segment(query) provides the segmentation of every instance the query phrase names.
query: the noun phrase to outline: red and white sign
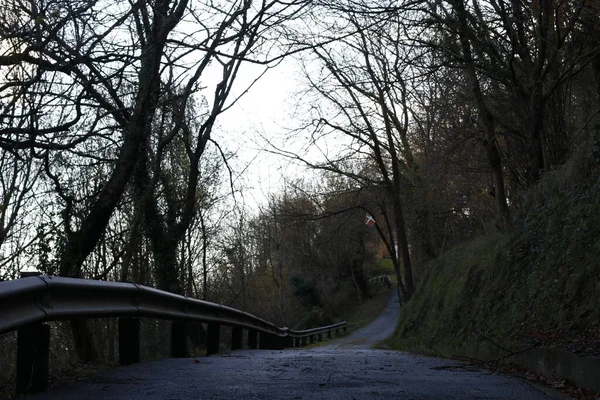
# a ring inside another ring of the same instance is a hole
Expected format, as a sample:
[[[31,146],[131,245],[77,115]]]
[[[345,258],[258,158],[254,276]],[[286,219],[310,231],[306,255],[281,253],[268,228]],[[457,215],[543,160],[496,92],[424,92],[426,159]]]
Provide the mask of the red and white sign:
[[[372,216],[367,212],[365,217],[365,221],[364,223],[369,226],[371,226],[375,224],[376,222]]]

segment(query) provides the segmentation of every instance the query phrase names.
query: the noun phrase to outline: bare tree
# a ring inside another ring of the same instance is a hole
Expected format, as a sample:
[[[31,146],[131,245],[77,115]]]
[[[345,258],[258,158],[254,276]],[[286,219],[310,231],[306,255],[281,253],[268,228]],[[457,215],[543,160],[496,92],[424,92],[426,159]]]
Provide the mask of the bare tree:
[[[217,117],[227,107],[226,102],[242,60],[268,63],[267,49],[281,24],[308,4],[301,1],[288,3],[223,0],[217,4],[212,2],[190,3],[186,0],[134,1],[116,4],[100,3],[94,0],[64,1],[30,1],[11,0],[1,9],[0,36],[3,44],[0,56],[0,66],[4,77],[0,85],[1,112],[0,147],[23,159],[40,160],[49,187],[55,195],[48,221],[61,229],[57,257],[58,273],[64,276],[82,277],[84,273],[84,264],[105,234],[135,172],[147,166],[153,171],[148,182],[141,185],[145,198],[150,198],[158,185],[165,147],[179,134],[189,161],[187,184],[184,189],[186,202],[168,205],[181,212],[181,220],[170,225],[174,240],[162,229],[159,211],[153,224],[145,224],[149,235],[155,255],[171,258],[195,214],[200,160]],[[223,79],[215,85],[212,106],[203,121],[193,125],[186,118],[188,100],[201,88],[200,79],[211,63],[222,64]],[[157,263],[167,271],[157,276],[161,288],[180,289],[167,275],[176,270],[173,264],[165,264],[160,257]],[[93,351],[77,340],[82,359],[94,359]],[[132,230],[139,230],[140,212],[152,214],[152,209],[138,207]],[[157,132],[156,126],[164,126],[158,119],[168,115],[170,122],[169,131]],[[75,338],[88,336],[83,329]]]
[[[527,154],[526,166],[513,168],[513,172],[523,169],[517,177],[527,185],[537,182],[543,171],[563,161],[575,136],[566,121],[565,104],[572,82],[587,68],[598,49],[588,45],[593,35],[585,37],[579,34],[583,11],[590,9],[581,1],[549,1],[525,4],[517,1],[499,0],[488,2],[475,1],[470,3],[461,0],[434,4],[423,2],[420,25],[433,27],[433,32],[414,38],[414,42],[434,48],[449,67],[462,68],[473,89],[472,97],[480,112],[480,123],[486,134],[486,148],[494,174],[498,175],[498,164],[494,153],[503,151],[498,145],[498,133],[518,150],[507,153],[507,157],[517,161],[522,153]],[[502,199],[498,199],[499,214],[506,220],[506,211]],[[496,177],[496,192],[502,189],[502,185]]]
[[[416,171],[414,157],[408,135],[409,123],[408,92],[404,74],[407,67],[402,41],[402,30],[395,13],[386,13],[384,18],[380,15],[362,14],[355,11],[337,17],[347,23],[350,34],[332,45],[314,49],[315,60],[324,68],[318,75],[307,69],[306,75],[312,93],[316,94],[316,101],[311,108],[311,118],[303,129],[308,132],[315,146],[319,146],[319,138],[328,137],[332,144],[336,138],[349,145],[334,157],[324,153],[326,162],[312,162],[304,159],[311,167],[328,171],[349,177],[360,187],[381,187],[386,194],[386,203],[377,211],[378,221],[377,228],[392,257],[403,299],[408,300],[414,293],[415,287],[411,257],[409,249],[404,199],[405,179]]]

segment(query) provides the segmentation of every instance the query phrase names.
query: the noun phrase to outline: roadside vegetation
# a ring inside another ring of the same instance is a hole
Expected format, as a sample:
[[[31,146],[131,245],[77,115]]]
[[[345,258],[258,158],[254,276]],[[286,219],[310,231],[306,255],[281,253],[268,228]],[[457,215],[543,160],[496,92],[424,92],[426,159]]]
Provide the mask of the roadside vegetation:
[[[496,346],[514,351],[537,345],[556,347],[581,355],[600,356],[600,285],[597,278],[600,273],[600,174],[592,154],[584,154],[572,159],[562,167],[548,172],[538,184],[526,193],[511,231],[507,233],[491,233],[454,247],[425,266],[418,293],[404,308],[394,337],[387,340],[390,347],[439,356],[441,348],[471,341],[488,342]]]

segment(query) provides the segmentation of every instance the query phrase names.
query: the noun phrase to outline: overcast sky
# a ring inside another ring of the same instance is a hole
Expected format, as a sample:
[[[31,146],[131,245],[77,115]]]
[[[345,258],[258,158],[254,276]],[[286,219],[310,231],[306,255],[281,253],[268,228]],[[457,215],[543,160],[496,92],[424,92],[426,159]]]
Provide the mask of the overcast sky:
[[[289,161],[264,151],[266,143],[260,138],[264,135],[277,142],[293,124],[292,115],[296,101],[295,96],[299,81],[299,69],[294,60],[290,58],[268,72],[229,110],[218,118],[219,129],[215,132],[215,139],[227,149],[238,154],[233,166],[235,174],[243,171],[242,184],[247,188],[244,192],[244,200],[248,206],[254,208],[265,202],[267,194],[282,190],[284,175],[291,176],[297,169],[290,165]],[[235,89],[229,99],[234,99],[242,91],[264,70],[264,66],[247,64],[242,66],[240,73],[235,83]],[[214,78],[209,74],[205,77],[207,81]]]

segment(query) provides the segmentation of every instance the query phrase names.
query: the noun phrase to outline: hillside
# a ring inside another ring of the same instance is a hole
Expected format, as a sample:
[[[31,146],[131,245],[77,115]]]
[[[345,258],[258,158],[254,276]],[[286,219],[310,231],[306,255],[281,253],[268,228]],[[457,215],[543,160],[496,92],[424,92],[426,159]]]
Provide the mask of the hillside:
[[[415,297],[405,306],[394,338],[389,341],[393,347],[435,353],[437,346],[458,344],[470,340],[487,340],[512,349],[536,343],[564,349],[577,354],[600,355],[600,254],[600,180],[597,173],[577,181],[563,169],[548,176],[529,194],[510,234],[492,233],[456,247],[427,265]]]

